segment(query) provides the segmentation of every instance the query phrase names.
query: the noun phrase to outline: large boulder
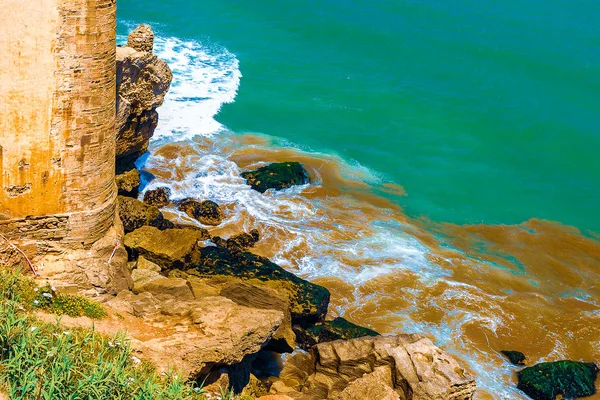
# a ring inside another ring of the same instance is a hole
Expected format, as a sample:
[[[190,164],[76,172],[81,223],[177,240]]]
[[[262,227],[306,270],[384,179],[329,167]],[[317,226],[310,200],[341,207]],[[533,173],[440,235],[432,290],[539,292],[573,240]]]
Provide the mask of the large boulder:
[[[326,315],[330,297],[329,291],[325,288],[302,279],[280,267],[267,259],[245,251],[233,252],[229,249],[222,247],[209,246],[200,249],[198,262],[188,264],[185,269],[188,274],[201,277],[222,276],[231,276],[247,280],[256,280],[275,290],[289,300],[292,323],[304,326],[323,320]]]
[[[153,34],[149,26],[140,26],[130,35],[129,42],[133,47],[118,47],[116,56],[117,66],[117,110],[116,133],[117,141],[116,146],[117,164],[120,159],[133,154],[141,154],[147,150],[149,139],[153,134],[158,122],[158,115],[156,110],[163,102],[172,80],[172,72],[166,63],[151,52],[153,40]]]
[[[169,269],[181,267],[197,260],[197,254],[198,242],[206,239],[202,231],[191,229],[168,229],[162,231],[154,227],[149,226],[145,226],[125,235],[124,243],[128,251],[130,259],[136,259],[140,256],[158,265],[163,269]]]
[[[282,163],[275,163],[264,166],[253,171],[248,171],[240,174],[253,189],[263,193],[269,189],[281,190],[296,185],[303,185],[309,183],[309,174],[299,162],[284,162]]]
[[[172,228],[174,227],[173,223],[164,218],[163,214],[159,211],[157,207],[146,204],[134,198],[123,196],[118,196],[119,215],[123,224],[124,230],[127,233],[131,232],[143,226],[151,226],[162,230]]]
[[[297,327],[295,330],[298,344],[302,349],[307,350],[316,344],[325,342],[338,340],[342,339],[345,340],[368,336],[378,336],[378,333],[370,329],[356,325],[341,317],[338,317],[331,321],[325,321],[305,329]]]
[[[473,398],[475,391],[475,382],[472,376],[457,363],[451,356],[434,345],[430,340],[419,335],[366,337],[346,341],[342,340],[317,344],[307,353],[301,353],[289,358],[280,375],[280,381],[274,383],[270,393],[287,395],[295,399],[316,400],[328,399],[345,400],[379,400],[383,399],[398,400],[464,400]]]
[[[223,217],[223,213],[218,204],[210,200],[200,201],[188,198],[178,202],[178,209],[184,212],[189,216],[197,220],[204,225],[215,226],[221,224]]]
[[[599,370],[597,365],[593,363],[580,362],[564,360],[550,363],[541,363],[531,367],[523,369],[517,373],[518,381],[518,388],[524,392],[530,397],[536,400],[554,400],[559,394],[568,399],[591,396],[596,393],[595,383]]]

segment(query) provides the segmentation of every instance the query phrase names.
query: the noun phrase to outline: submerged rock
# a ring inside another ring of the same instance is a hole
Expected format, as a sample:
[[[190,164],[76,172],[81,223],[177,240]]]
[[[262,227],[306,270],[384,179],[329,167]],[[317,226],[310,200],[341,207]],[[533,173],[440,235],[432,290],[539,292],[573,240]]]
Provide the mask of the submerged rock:
[[[143,226],[151,226],[161,230],[173,228],[173,223],[165,219],[163,215],[158,209],[157,207],[146,204],[134,198],[122,196],[118,196],[119,215],[123,224],[125,233],[129,233]]]
[[[264,282],[271,288],[284,295],[290,302],[290,310],[293,323],[305,326],[323,320],[327,312],[330,296],[329,291],[325,288],[302,279],[289,272],[267,259],[248,252],[231,252],[228,248],[211,246],[199,249],[199,262],[190,264],[186,266],[188,274],[204,277],[223,275],[235,277],[248,280],[253,279]]]
[[[356,325],[343,318],[339,317],[331,321],[326,321],[315,325],[305,329],[300,328],[296,328],[295,331],[298,345],[303,349],[307,350],[316,344],[326,342],[342,339],[345,340],[368,336],[379,336],[378,333],[370,329]]]
[[[139,173],[137,169],[134,168],[130,170],[122,173],[115,176],[115,181],[118,191],[118,195],[130,197],[137,198],[139,191],[139,186],[141,185],[141,181]]]
[[[518,351],[512,351],[502,350],[501,353],[507,357],[510,362],[514,365],[516,365],[521,366],[526,364],[524,362],[526,358],[524,354]]]
[[[309,174],[299,162],[283,162],[270,164],[253,171],[244,172],[241,175],[252,188],[262,193],[269,189],[281,190],[296,185],[303,185],[309,183]]]
[[[158,207],[162,207],[167,206],[170,202],[169,198],[171,193],[169,188],[162,187],[153,190],[149,190],[144,193],[144,197],[143,201],[148,204]]]
[[[518,388],[524,392],[530,397],[536,400],[553,400],[559,395],[569,399],[574,398],[590,396],[596,393],[595,382],[599,370],[597,365],[593,363],[579,362],[563,360],[549,363],[542,363],[529,367],[517,372],[518,382]]]
[[[223,214],[218,204],[210,200],[206,200],[201,202],[190,198],[182,200],[178,204],[178,209],[185,212],[189,216],[197,220],[204,225],[215,226],[220,225],[223,219]]]
[[[280,374],[280,381],[274,383],[271,389],[271,394],[284,394],[296,399],[315,400],[330,399],[359,400],[406,399],[421,400],[440,399],[467,400],[473,398],[476,386],[473,377],[456,362],[451,356],[434,345],[430,340],[419,335],[405,335],[394,336],[365,337],[346,341],[342,340],[318,344],[305,354],[299,353],[289,358]]]

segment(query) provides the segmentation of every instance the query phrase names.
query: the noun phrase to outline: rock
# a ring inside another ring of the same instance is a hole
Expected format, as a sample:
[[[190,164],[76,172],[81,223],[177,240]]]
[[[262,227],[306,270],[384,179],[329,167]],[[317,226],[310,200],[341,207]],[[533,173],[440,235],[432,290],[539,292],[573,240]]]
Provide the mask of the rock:
[[[268,394],[268,389],[265,383],[260,380],[252,374],[250,374],[250,378],[248,383],[243,389],[241,393],[242,396],[246,396],[252,398],[256,398]]]
[[[284,318],[279,328],[274,334],[272,339],[265,349],[279,353],[290,353],[294,350],[296,339],[291,325],[290,304],[288,299],[279,295],[276,290],[265,287],[261,287],[249,284],[245,282],[236,282],[228,285],[220,291],[220,295],[232,300],[237,304],[259,309],[269,309],[282,311],[284,314]]]
[[[254,279],[265,282],[265,286],[275,289],[278,293],[282,294],[289,300],[292,323],[304,326],[323,320],[327,312],[330,296],[329,291],[325,288],[302,279],[287,271],[267,259],[248,252],[233,253],[226,248],[210,246],[200,249],[199,261],[186,266],[186,273],[201,277],[208,277],[218,275],[231,276],[246,279]]]
[[[141,181],[138,170],[134,168],[115,176],[115,181],[118,191],[118,195],[130,197],[137,198]]]
[[[294,400],[294,399],[288,396],[284,395],[269,395],[258,398],[257,400]]]
[[[521,366],[526,364],[524,362],[526,358],[524,354],[520,352],[516,351],[512,351],[502,350],[501,353],[507,357],[510,362],[514,365]]]
[[[160,266],[148,260],[143,257],[139,257],[136,265],[137,269],[142,270],[149,270],[157,272],[160,272],[161,270]]]
[[[154,34],[150,26],[145,24],[142,24],[137,27],[129,34],[127,46],[128,46],[138,51],[151,52],[153,51]]]
[[[559,394],[568,399],[591,396],[596,393],[595,382],[599,370],[597,365],[593,363],[578,362],[572,361],[559,361],[550,363],[542,363],[529,367],[517,372],[518,382],[518,388],[524,392],[530,397],[536,400],[554,400]]]
[[[452,357],[434,345],[430,340],[419,335],[403,335],[395,336],[364,337],[345,341],[341,340],[317,344],[307,353],[299,353],[289,358],[280,375],[280,380],[271,386],[271,394],[285,394],[295,399],[328,399],[361,400],[400,399],[425,400],[435,399],[444,400],[448,399],[459,400],[472,399],[475,392],[475,381]],[[362,390],[369,387],[373,392]]]
[[[253,189],[263,193],[269,189],[281,190],[296,185],[303,185],[309,183],[309,174],[299,162],[283,162],[270,164],[253,171],[244,172],[241,175]]]
[[[162,230],[171,228],[173,227],[173,223],[165,219],[163,215],[158,209],[157,207],[148,205],[136,199],[123,196],[118,196],[119,215],[123,224],[126,234],[144,226],[151,226]]]
[[[153,134],[158,122],[158,114],[156,110],[163,102],[172,80],[172,73],[167,64],[157,56],[146,50],[152,47],[151,32],[144,28],[137,28],[129,41],[137,48],[127,47],[117,47],[116,61],[117,65],[117,93],[116,148],[117,164],[122,158],[135,154],[139,156],[147,150],[149,140]],[[145,51],[137,51],[141,48]]]
[[[178,203],[178,209],[185,212],[189,216],[197,220],[205,225],[216,226],[222,222],[223,218],[223,214],[218,204],[212,201],[208,200],[200,202],[193,199],[184,199]]]
[[[197,300],[207,297],[219,296],[221,292],[221,288],[211,285],[204,280],[197,277],[192,276],[188,276],[186,279],[191,289],[194,296]],[[240,305],[246,305],[245,303]]]
[[[315,344],[342,339],[345,340],[368,336],[379,336],[377,332],[354,324],[340,317],[330,321],[326,321],[310,327],[303,329],[299,327],[295,329],[296,336],[298,344],[302,349],[307,350]]]
[[[170,189],[162,187],[153,190],[149,190],[144,193],[144,203],[154,206],[158,207],[162,207],[167,206],[170,202],[169,198],[171,193]]]
[[[139,269],[139,268],[132,271],[132,275],[133,285],[132,291],[136,294],[146,291],[146,285],[151,281],[162,276],[156,271],[148,269]]]
[[[242,233],[229,238],[230,239],[225,240],[217,236],[211,239],[212,242],[219,247],[223,247],[228,249],[232,251],[238,251],[246,250],[254,246],[259,240],[260,236],[258,230],[254,229],[249,233]]]
[[[143,291],[152,293],[155,297],[163,294],[172,296],[178,300],[193,300],[194,297],[186,281],[182,279],[174,278],[167,278],[162,276],[149,280],[143,287]]]
[[[131,260],[141,256],[158,265],[163,269],[171,269],[183,266],[194,261],[197,256],[198,241],[206,239],[202,232],[190,229],[168,229],[162,231],[154,227],[148,226],[144,226],[126,235],[124,241]]]

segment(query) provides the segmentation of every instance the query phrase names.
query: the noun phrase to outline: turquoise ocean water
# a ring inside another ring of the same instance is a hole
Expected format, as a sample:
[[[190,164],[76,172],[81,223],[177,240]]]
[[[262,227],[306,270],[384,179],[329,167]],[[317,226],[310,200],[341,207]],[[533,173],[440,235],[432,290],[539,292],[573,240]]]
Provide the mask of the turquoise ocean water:
[[[285,139],[298,146],[335,154],[368,168],[383,180],[403,185],[409,196],[399,200],[409,214],[458,223],[519,223],[532,217],[558,221],[600,233],[600,73],[600,3],[592,1],[538,0],[525,2],[513,0],[415,1],[178,1],[165,2],[121,0],[118,9],[119,21],[150,22],[162,35],[200,41],[207,46],[223,46],[237,57],[243,77],[235,102],[223,107],[217,119],[234,131],[253,131]]]
[[[513,0],[267,1],[192,1],[118,0],[119,42],[139,23],[149,23],[156,33],[155,52],[168,62],[174,73],[174,82],[162,108],[149,157],[139,164],[157,176],[148,187],[168,186],[176,197],[211,198],[225,207],[227,216],[219,235],[258,227],[264,240],[257,251],[302,276],[325,285],[332,291],[331,315],[341,315],[385,333],[420,332],[435,338],[437,344],[460,358],[476,375],[480,399],[524,399],[515,388],[514,370],[498,352],[503,347],[526,350],[534,362],[568,358],[600,361],[600,243],[600,98],[600,3],[591,1],[533,0],[526,2]],[[310,162],[315,181],[309,186],[263,195],[250,190],[238,174],[253,161],[273,161],[271,155],[290,148]],[[371,197],[368,201],[331,177],[331,161],[344,177],[366,182],[367,190],[402,207],[404,214]],[[457,234],[464,242],[435,243],[435,223],[486,224]],[[579,228],[584,237],[534,224],[518,228],[493,226],[519,224],[535,217]],[[404,197],[387,184],[404,187]],[[474,243],[468,240],[473,232],[480,235]]]

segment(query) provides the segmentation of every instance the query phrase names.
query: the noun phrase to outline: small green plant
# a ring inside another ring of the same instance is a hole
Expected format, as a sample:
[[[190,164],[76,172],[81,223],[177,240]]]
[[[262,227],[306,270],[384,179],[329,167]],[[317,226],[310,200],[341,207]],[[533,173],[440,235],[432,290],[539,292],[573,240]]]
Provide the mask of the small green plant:
[[[37,294],[32,304],[34,308],[41,309],[60,315],[67,315],[73,317],[86,316],[96,320],[107,316],[106,310],[99,304],[81,296],[59,293],[54,290],[51,286],[48,285],[41,288],[34,288]]]

